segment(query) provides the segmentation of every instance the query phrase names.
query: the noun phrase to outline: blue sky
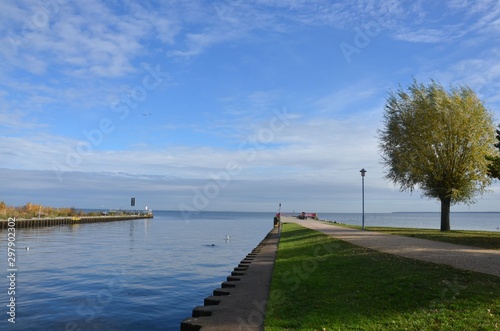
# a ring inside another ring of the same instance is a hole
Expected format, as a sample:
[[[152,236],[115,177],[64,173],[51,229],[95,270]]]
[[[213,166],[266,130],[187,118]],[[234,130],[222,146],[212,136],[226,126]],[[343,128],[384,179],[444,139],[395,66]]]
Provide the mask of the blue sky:
[[[473,88],[500,122],[500,2],[496,0],[405,1],[239,0],[199,1],[1,1],[0,5],[0,156],[0,199],[13,206],[30,202],[64,207],[95,208],[127,208],[132,196],[140,207],[147,205],[154,209],[195,210],[276,211],[280,201],[286,211],[361,212],[361,168],[368,170],[365,185],[366,212],[419,211],[439,211],[439,202],[420,197],[420,192],[404,193],[385,179],[377,144],[377,129],[381,129],[384,104],[389,91],[408,85],[414,78],[426,84],[432,78],[444,84],[466,84]],[[490,191],[471,206],[455,205],[451,211],[500,211],[500,183],[494,182]]]

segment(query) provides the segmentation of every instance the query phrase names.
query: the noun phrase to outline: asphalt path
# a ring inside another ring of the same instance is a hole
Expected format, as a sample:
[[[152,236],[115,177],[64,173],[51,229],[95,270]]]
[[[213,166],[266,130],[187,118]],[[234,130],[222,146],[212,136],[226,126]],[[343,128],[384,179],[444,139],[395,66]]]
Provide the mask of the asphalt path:
[[[318,221],[310,219],[304,220],[300,220],[294,217],[288,217],[282,216],[282,222],[293,222],[313,230],[319,231],[335,238],[360,246],[383,252],[434,263],[448,265],[456,268],[483,273],[500,277],[500,250],[487,249],[416,238],[382,233],[373,231],[359,230],[349,228],[335,225],[330,222]]]

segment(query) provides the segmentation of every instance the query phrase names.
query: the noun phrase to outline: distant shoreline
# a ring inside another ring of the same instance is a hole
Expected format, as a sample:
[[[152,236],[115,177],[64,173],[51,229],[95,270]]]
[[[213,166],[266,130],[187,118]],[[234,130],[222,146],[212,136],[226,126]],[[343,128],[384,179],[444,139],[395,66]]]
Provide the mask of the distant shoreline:
[[[492,213],[490,214],[496,213],[500,213],[500,211],[457,211],[453,212],[452,210],[451,214],[464,213],[476,214],[483,213]],[[433,213],[440,214],[440,212],[438,211],[421,211],[417,212],[391,212],[391,214],[416,214]]]
[[[86,217],[109,216],[129,215],[149,213],[152,212],[147,207],[143,210],[135,209],[78,209],[74,207],[62,207],[64,208],[46,206],[39,204],[34,204],[29,202],[22,206],[9,206],[4,202],[0,200],[0,220],[6,220],[11,218],[15,218],[19,220],[23,219],[30,220],[35,219],[69,217]]]
[[[27,219],[19,218],[9,218],[6,220],[0,220],[0,230],[11,228],[28,228],[54,226],[69,225],[92,223],[110,222],[143,219],[149,219],[154,217],[152,213],[144,214],[133,214],[111,215],[87,216],[52,217],[36,218]]]

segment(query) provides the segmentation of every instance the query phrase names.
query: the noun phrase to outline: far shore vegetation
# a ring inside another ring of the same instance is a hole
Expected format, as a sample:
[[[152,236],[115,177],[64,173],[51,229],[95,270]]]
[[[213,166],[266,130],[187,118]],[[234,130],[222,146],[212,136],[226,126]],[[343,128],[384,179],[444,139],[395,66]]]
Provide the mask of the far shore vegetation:
[[[396,256],[357,246],[336,239],[293,223],[284,223],[281,235],[270,291],[270,296],[266,310],[265,331],[292,330],[339,330],[392,331],[407,330],[411,331],[436,330],[444,331],[461,330],[497,330],[500,325],[500,283],[498,277]]]
[[[74,207],[64,208],[57,208],[45,206],[39,204],[27,203],[25,205],[17,207],[13,206],[9,206],[4,203],[6,202],[0,201],[0,219],[16,218],[25,219],[29,219],[37,217],[61,217],[84,216],[94,216],[102,214],[97,212],[90,213],[75,209]]]

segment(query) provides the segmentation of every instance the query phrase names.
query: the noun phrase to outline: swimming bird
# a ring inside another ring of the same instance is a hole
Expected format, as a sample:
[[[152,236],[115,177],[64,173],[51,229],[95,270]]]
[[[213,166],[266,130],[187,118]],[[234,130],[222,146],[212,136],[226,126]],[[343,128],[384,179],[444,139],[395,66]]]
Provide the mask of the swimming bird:
[[[29,251],[30,249],[29,245],[27,248],[26,246],[26,250]]]

